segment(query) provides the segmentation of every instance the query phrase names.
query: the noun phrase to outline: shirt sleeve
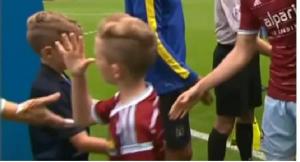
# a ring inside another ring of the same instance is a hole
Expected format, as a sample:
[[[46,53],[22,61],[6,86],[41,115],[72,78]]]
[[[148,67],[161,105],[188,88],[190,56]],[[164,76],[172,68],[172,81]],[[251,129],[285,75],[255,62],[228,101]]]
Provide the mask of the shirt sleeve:
[[[249,2],[248,0],[241,0],[241,13],[240,28],[238,32],[238,34],[256,34],[258,33],[260,28],[260,24],[259,20],[253,13],[250,9]],[[252,2],[251,0],[250,2]]]
[[[100,101],[94,104],[93,105],[91,109],[91,115],[94,121],[101,124],[107,124],[109,122],[109,118],[111,110],[113,109],[115,104],[114,99],[114,98],[104,101]]]
[[[239,29],[240,23],[240,5],[239,0],[229,0],[231,1],[225,0],[220,0],[221,5],[224,12],[229,25],[230,25],[231,29],[233,29],[236,33]]]

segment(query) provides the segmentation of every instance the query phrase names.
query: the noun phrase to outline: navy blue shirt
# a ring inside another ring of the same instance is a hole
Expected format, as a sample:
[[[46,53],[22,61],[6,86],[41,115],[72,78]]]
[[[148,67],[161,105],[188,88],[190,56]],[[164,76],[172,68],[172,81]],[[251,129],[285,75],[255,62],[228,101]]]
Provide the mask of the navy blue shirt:
[[[71,128],[53,128],[45,126],[30,126],[29,130],[31,141],[33,156],[34,160],[88,160],[88,154],[80,152],[74,147],[70,141],[71,137],[83,131],[89,130],[77,127]],[[55,103],[48,105],[49,110],[66,118],[72,118],[71,93],[71,83],[67,76],[63,73],[64,77],[46,65],[42,65],[42,67],[37,77],[32,86],[31,93],[31,98],[39,97],[48,95],[57,92],[61,92],[61,98]]]

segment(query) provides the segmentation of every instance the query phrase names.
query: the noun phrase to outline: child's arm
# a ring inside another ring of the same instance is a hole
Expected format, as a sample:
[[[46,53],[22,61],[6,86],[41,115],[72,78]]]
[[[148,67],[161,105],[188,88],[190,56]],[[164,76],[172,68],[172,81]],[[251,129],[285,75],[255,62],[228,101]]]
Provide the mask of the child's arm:
[[[87,84],[85,76],[72,76],[71,81],[72,79],[72,101],[73,113],[73,117],[76,123],[83,127],[85,127],[90,125],[95,122],[94,121],[91,116],[92,99],[91,98],[89,95],[87,87]]]
[[[83,131],[73,136],[70,140],[73,145],[74,146],[79,150],[83,152],[88,152],[101,153],[105,153],[105,154],[112,149],[113,149],[113,146],[106,140],[102,138],[93,137],[89,136],[88,135],[86,131]]]
[[[55,43],[59,52],[62,54],[67,68],[70,71],[72,79],[72,97],[73,117],[76,123],[83,127],[87,126],[95,122],[94,121],[91,116],[92,99],[88,92],[87,83],[86,79],[85,74],[87,68],[90,63],[94,62],[94,59],[90,58],[86,58],[84,52],[84,45],[82,36],[77,37],[74,33],[68,34],[70,35],[64,34],[62,36],[62,41],[61,43],[57,41]]]

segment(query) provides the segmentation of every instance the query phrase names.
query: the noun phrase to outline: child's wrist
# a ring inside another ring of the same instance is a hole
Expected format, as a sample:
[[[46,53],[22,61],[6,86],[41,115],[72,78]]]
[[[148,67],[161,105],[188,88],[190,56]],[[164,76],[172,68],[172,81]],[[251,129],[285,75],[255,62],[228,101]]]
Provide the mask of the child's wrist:
[[[81,73],[71,73],[73,72],[70,73],[71,77],[76,78],[80,78],[85,77],[85,72]]]

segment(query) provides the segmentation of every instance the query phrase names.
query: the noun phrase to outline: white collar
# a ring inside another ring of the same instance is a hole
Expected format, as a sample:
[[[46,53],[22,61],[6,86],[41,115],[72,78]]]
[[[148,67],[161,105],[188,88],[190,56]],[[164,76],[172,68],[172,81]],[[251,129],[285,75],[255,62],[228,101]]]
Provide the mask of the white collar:
[[[120,111],[126,108],[128,108],[139,103],[140,102],[144,100],[151,95],[154,89],[152,85],[149,83],[147,83],[147,87],[145,91],[141,94],[137,96],[128,103],[123,105],[121,105],[118,103],[112,111],[111,110],[110,117],[111,117]],[[115,96],[116,97],[118,97],[119,96],[119,92],[117,92]]]

